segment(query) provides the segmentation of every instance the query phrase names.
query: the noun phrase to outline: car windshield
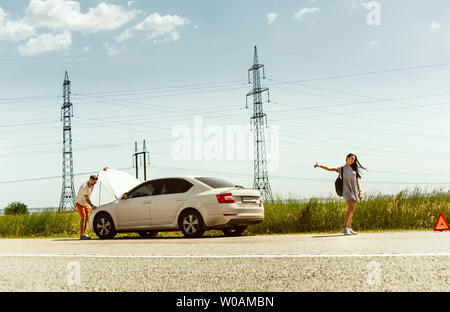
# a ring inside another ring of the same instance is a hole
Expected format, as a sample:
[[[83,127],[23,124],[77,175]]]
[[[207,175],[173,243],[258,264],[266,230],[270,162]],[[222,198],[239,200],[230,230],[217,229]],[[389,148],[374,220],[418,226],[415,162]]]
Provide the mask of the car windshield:
[[[201,181],[206,184],[212,188],[235,187],[236,187],[236,184],[225,180],[223,179],[211,177],[198,177],[194,179]]]

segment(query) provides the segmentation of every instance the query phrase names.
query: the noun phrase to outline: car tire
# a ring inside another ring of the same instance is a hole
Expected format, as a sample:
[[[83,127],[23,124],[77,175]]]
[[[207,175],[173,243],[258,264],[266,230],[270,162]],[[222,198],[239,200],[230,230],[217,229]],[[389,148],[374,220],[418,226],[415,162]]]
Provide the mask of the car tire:
[[[179,222],[179,226],[183,234],[187,238],[197,238],[202,237],[206,229],[203,219],[200,213],[194,209],[190,209],[183,212],[180,217]]]
[[[139,231],[138,233],[141,238],[146,239],[155,238],[158,234],[160,232],[154,231]]]
[[[113,239],[117,233],[115,229],[114,223],[110,215],[106,213],[101,213],[95,217],[93,225],[95,234],[101,239]]]
[[[248,226],[240,226],[238,227],[234,227],[222,229],[222,233],[223,232],[225,236],[238,236],[242,235],[245,230],[247,230]]]

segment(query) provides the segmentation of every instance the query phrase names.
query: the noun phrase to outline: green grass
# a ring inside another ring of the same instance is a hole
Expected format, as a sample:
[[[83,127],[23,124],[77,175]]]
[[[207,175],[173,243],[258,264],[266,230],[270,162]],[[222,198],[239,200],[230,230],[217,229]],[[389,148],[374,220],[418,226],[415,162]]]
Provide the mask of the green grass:
[[[79,226],[80,218],[77,212],[58,212],[54,210],[50,210],[26,215],[14,215],[0,216],[0,238],[79,238]],[[183,236],[179,230],[175,232],[163,232],[159,233],[158,237],[170,238]],[[119,233],[115,238],[137,238],[140,236],[136,233]],[[214,237],[222,235],[222,231],[208,231],[204,237]],[[88,230],[87,234],[93,237],[97,236]]]
[[[362,231],[411,230],[433,229],[440,211],[450,219],[450,195],[449,191],[438,190],[428,193],[416,189],[412,191],[403,191],[394,196],[389,197],[378,194],[366,195],[361,203],[357,204],[353,216],[352,228]],[[248,232],[253,234],[274,233],[293,233],[332,232],[341,231],[347,208],[346,204],[341,198],[333,197],[324,200],[313,198],[306,202],[301,202],[291,198],[286,200],[279,198],[265,204],[265,221],[250,228]]]
[[[363,201],[356,206],[353,218],[353,229],[360,231],[432,230],[440,211],[450,220],[450,191],[438,190],[428,193],[416,189],[412,191],[403,191],[395,196],[387,197],[380,194],[366,195]],[[273,201],[265,203],[265,222],[252,226],[247,231],[247,235],[305,233],[320,233],[339,232],[342,228],[346,210],[346,204],[342,199],[332,196],[326,199],[313,198],[305,202],[292,198],[284,199],[278,198]],[[59,213],[55,211],[45,211],[27,215],[0,216],[0,238],[40,238],[44,237],[53,238],[79,238],[79,215],[75,212]],[[181,232],[161,232],[158,237],[182,237]],[[128,238],[139,237],[134,232],[124,234],[118,234],[117,238]],[[210,237],[221,236],[222,231],[208,231],[205,235]],[[94,233],[87,233],[91,236],[95,237]]]
[[[68,236],[75,234],[79,231],[79,218],[78,214],[73,212],[67,213],[60,213],[51,210],[25,215],[14,215],[0,216],[0,237],[36,237],[60,235],[63,236]]]

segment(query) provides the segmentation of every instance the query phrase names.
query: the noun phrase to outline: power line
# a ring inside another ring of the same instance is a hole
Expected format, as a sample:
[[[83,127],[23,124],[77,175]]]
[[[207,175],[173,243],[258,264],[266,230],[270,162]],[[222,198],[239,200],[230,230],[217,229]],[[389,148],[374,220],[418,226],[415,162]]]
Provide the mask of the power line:
[[[29,182],[34,182],[48,180],[58,179],[62,178],[62,174],[57,176],[42,177],[36,178],[31,178],[21,179],[6,181],[2,181],[1,180],[0,185],[7,184],[13,184]],[[95,174],[99,172],[99,170],[95,171],[92,171],[75,174],[74,175],[74,176],[78,176]],[[126,167],[124,168],[120,168],[116,170],[125,170],[134,169],[131,167]]]
[[[196,169],[188,169],[177,167],[153,166],[157,169],[163,169],[177,171],[177,172],[184,171],[195,171],[206,172],[228,176],[240,176],[251,177],[251,174],[247,174],[235,172],[229,172],[213,170],[194,168]],[[417,185],[449,185],[449,182],[435,183],[437,182],[417,182],[407,181],[403,182],[399,181],[375,181],[365,180],[361,183],[370,184],[394,184]],[[333,178],[312,178],[297,176],[270,175],[274,178],[287,179],[292,179],[305,181],[328,182],[333,181]]]
[[[223,176],[243,176],[251,178],[252,174],[251,173],[247,174],[240,172],[236,172],[222,171],[198,168],[188,169],[179,167],[152,165],[151,167],[155,169],[162,169],[172,171],[181,172],[185,171],[192,172],[192,171],[199,172],[206,172],[210,173],[219,174]],[[431,182],[395,181],[373,181],[365,179],[362,183],[369,184],[393,184],[416,185],[449,185],[450,182]],[[60,175],[58,176],[54,176],[34,178],[29,178],[6,181],[0,181],[0,185],[9,184],[13,184],[29,182],[33,182],[56,179],[63,177]],[[297,176],[273,175],[272,178],[287,179],[292,179],[304,181],[329,182],[333,180],[332,178],[312,178]],[[75,174],[73,175],[76,176],[89,175],[98,173],[100,171],[91,171]],[[116,170],[131,170],[135,167],[125,167],[123,168],[119,168]],[[199,173],[194,175],[200,175]]]
[[[225,51],[242,50],[246,48],[238,47],[240,48],[231,48],[209,49],[204,48],[202,49],[184,49],[169,50],[157,52],[158,51],[147,51],[128,53],[123,53],[113,56],[116,57],[125,57],[143,55],[158,55],[177,54],[200,53],[205,53],[221,51]],[[43,60],[60,60],[81,59],[104,58],[104,55],[99,56],[97,55],[88,55],[84,55],[62,56],[54,56],[50,57],[42,56],[33,57],[30,61]],[[11,62],[12,61],[18,61],[23,62],[24,58],[0,58],[0,62],[5,61]]]
[[[309,82],[315,81],[332,80],[337,79],[357,77],[373,75],[381,74],[385,73],[398,72],[414,70],[421,69],[438,67],[449,66],[450,62],[445,62],[443,63],[439,63],[424,65],[411,66],[395,68],[381,70],[375,71],[369,71],[356,73],[342,74],[315,78],[295,80],[290,82],[294,83]]]
[[[171,92],[174,90],[182,91],[185,90],[199,90],[223,87],[231,85],[242,85],[246,82],[242,80],[233,80],[231,81],[222,81],[206,83],[201,83],[185,85],[179,85],[159,87],[139,89],[129,89],[101,91],[97,92],[89,93],[72,93],[80,99],[92,97],[109,96],[121,96],[140,95],[150,93],[166,93]],[[14,101],[24,101],[29,102],[33,100],[41,102],[46,101],[50,98],[54,98],[56,100],[61,99],[61,96],[49,95],[35,95],[37,96],[20,97],[4,98],[0,98],[0,104],[9,104]]]
[[[401,153],[408,154],[411,152],[411,147],[407,147],[404,151],[399,150],[395,148],[388,147],[388,149],[382,149],[378,148],[378,149],[373,147],[373,143],[370,144],[370,149],[374,150],[378,150],[384,152],[397,152]],[[337,140],[336,139],[332,137],[328,136],[319,136],[315,134],[309,133],[306,135],[311,136],[315,136],[323,138],[327,138],[333,141]],[[432,152],[429,151],[419,150],[425,153],[434,154],[432,155],[436,154],[436,151]],[[121,145],[116,144],[112,146],[110,145],[104,145],[105,148],[110,147],[114,147],[119,146]],[[296,139],[298,139],[299,138],[297,132],[294,133],[292,132]],[[368,143],[364,141],[359,141],[362,144]],[[97,144],[95,148],[99,148],[102,147]],[[292,143],[298,144],[298,140]],[[287,136],[285,135],[282,137],[284,138]],[[124,129],[118,129],[121,131]],[[383,145],[377,145],[381,147]],[[155,140],[158,141],[163,141],[161,140]],[[98,124],[95,125],[98,127]],[[43,151],[46,152],[50,152],[48,151]],[[416,149],[417,151],[417,148],[413,148]],[[283,131],[286,132],[286,130]]]
[[[171,92],[172,89],[179,90],[196,90],[214,88],[226,86],[231,85],[241,85],[246,83],[242,80],[233,80],[231,81],[225,81],[206,83],[201,83],[185,85],[179,85],[160,87],[149,88],[139,89],[127,89],[117,90],[103,91],[92,93],[79,93],[73,94],[82,97],[97,96],[101,95],[110,96],[115,96],[126,95],[127,97],[131,95],[140,95],[148,93],[152,93]]]
[[[360,97],[370,99],[373,101],[358,101],[356,102],[352,99],[324,95],[322,94],[310,93],[302,91],[299,91],[299,93],[311,95],[336,99],[340,99],[350,101],[350,103],[328,105],[322,106],[317,106],[309,108],[308,109],[314,110],[318,108],[327,108],[331,107],[340,106],[362,104],[370,104],[390,102],[395,102],[408,105],[409,106],[403,106],[408,108],[417,109],[414,104],[406,103],[400,100],[411,99],[416,99],[432,97],[437,97],[446,96],[450,95],[450,92],[445,92],[430,94],[423,95],[409,96],[397,98],[392,98],[386,99],[374,97],[373,96],[361,95],[353,93],[334,90],[331,90],[327,88],[319,87],[315,87],[303,84],[287,81],[283,81],[269,78],[268,80],[279,82],[285,84],[289,84],[294,86],[298,86],[311,89],[315,89],[323,91],[341,94]],[[292,92],[297,92],[295,91],[283,88],[275,87],[284,90]],[[392,107],[399,107],[388,104],[383,104]],[[423,107],[418,109],[423,111]]]
[[[298,110],[310,110],[314,111],[318,108],[329,108],[338,107],[351,106],[363,104],[376,104],[380,103],[393,101],[397,101],[401,99],[410,99],[439,96],[443,94],[439,93],[439,95],[435,94],[429,95],[424,95],[412,97],[403,97],[397,98],[381,99],[366,101],[353,101],[350,99],[340,98],[352,102],[348,103],[340,103],[336,104],[320,105],[305,107],[295,107],[290,105],[282,104],[281,105],[294,108]],[[386,108],[374,110],[364,111],[357,111],[347,112],[352,114],[365,112],[378,111],[390,110],[401,109],[411,109],[427,107],[432,106],[443,105],[447,105],[450,103],[447,101],[442,103],[426,104],[408,104],[404,106],[397,106],[387,105],[391,108]],[[292,90],[284,88],[279,87],[275,87],[275,88],[286,91],[304,94],[306,92],[296,90]],[[309,94],[318,96],[322,96],[324,95],[310,93]]]
[[[320,115],[319,115],[307,117],[304,117],[309,119],[314,118],[325,117],[329,116],[342,115],[350,115],[366,113],[377,112],[381,111],[398,110],[398,109],[403,110],[409,108],[416,107],[435,106],[442,105],[446,105],[450,104],[450,102],[446,103],[440,103],[428,104],[412,105],[408,107],[382,108],[384,109],[374,109],[362,111],[355,111],[337,112]],[[285,118],[279,119],[276,121],[282,121],[286,120],[300,118],[298,117],[288,117],[290,118]]]
[[[416,153],[420,153],[433,155],[440,159],[443,157],[437,157],[438,153],[436,151],[432,151],[408,147],[406,147],[403,149],[397,149],[402,146],[392,147],[378,144],[373,142],[361,141],[352,139],[352,143],[357,143],[362,145],[365,149],[378,151],[392,153],[400,153],[405,155],[402,157],[408,157],[412,152]],[[305,133],[303,130],[302,134],[308,137],[316,137],[330,141],[334,143],[338,143],[341,138],[337,137],[323,135],[319,135],[314,133]],[[329,146],[329,144],[324,145],[322,144],[312,144],[308,143],[308,145],[304,145],[303,148],[307,148],[309,146]],[[293,138],[297,139],[296,141],[291,141],[292,143],[299,144],[298,139],[299,138],[298,134],[293,134],[293,137],[287,137],[289,138]],[[304,136],[299,139],[305,140]],[[422,159],[426,159],[424,158],[421,156]]]

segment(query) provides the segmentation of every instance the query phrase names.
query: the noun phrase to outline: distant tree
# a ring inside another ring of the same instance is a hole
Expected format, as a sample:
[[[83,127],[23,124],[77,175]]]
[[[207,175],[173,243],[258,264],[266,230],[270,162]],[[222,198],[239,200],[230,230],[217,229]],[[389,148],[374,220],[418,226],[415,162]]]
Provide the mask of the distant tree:
[[[17,215],[28,214],[28,208],[26,204],[19,202],[12,202],[14,203],[10,203],[4,210],[4,215]]]

